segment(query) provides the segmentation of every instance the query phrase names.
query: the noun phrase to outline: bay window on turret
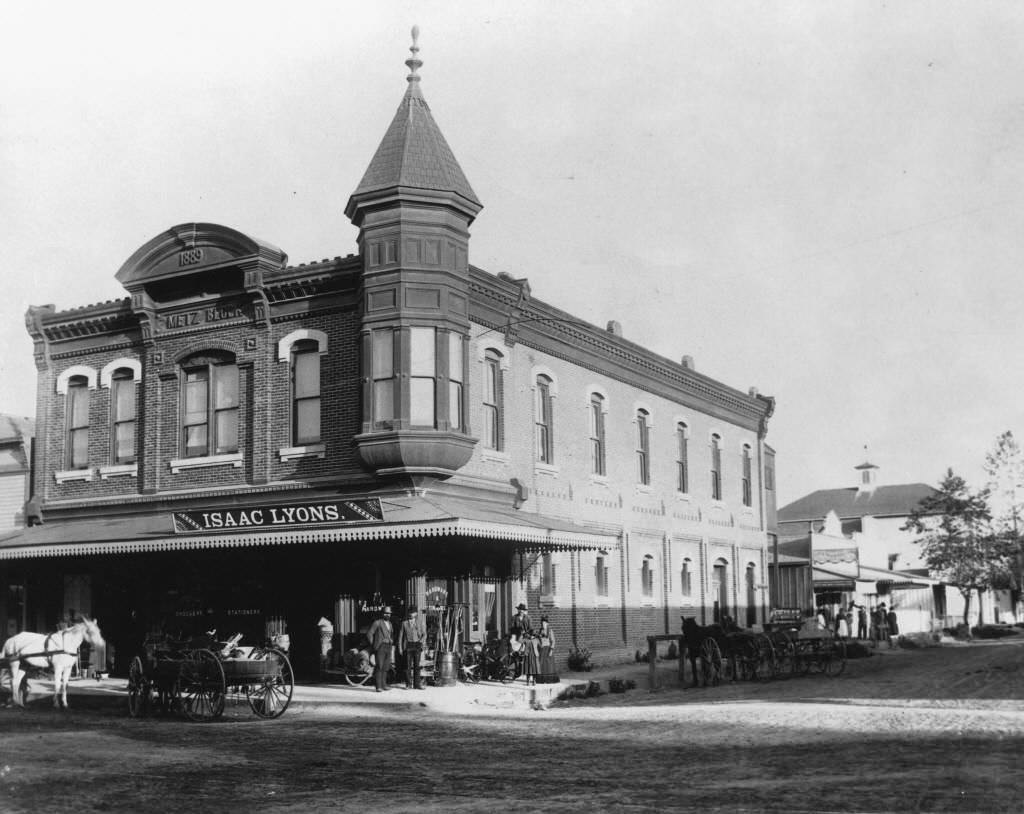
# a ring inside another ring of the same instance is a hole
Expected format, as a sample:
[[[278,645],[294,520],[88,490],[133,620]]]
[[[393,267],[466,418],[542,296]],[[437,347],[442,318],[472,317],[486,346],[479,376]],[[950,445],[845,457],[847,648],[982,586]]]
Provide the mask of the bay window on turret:
[[[395,417],[395,331],[391,328],[371,331],[371,385],[372,407],[372,425],[379,428],[390,425]]]
[[[409,368],[410,392],[409,425],[421,427],[434,427],[436,423],[435,403],[436,399],[437,358],[436,347],[436,330],[431,328],[412,327],[410,331],[410,361]]]

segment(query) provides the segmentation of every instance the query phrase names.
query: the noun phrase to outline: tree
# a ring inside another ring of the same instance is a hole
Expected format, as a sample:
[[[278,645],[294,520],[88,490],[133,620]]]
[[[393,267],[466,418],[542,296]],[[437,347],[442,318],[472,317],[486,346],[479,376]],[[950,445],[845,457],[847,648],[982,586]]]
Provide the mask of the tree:
[[[1005,580],[1008,564],[1005,542],[992,526],[987,490],[972,492],[964,479],[948,469],[936,493],[926,498],[913,510],[902,528],[920,535],[917,540],[929,569],[946,582],[956,586],[965,599],[964,622],[968,622],[972,591],[977,591],[980,603],[983,592],[998,585]],[[983,621],[979,612],[979,625]]]
[[[987,488],[991,495],[990,501],[999,533],[1004,536],[1004,545],[1013,552],[1013,565],[1010,582],[1015,612],[1021,600],[1021,590],[1024,585],[1024,516],[1024,453],[1010,430],[997,437],[993,450],[986,455],[984,468],[988,478]]]

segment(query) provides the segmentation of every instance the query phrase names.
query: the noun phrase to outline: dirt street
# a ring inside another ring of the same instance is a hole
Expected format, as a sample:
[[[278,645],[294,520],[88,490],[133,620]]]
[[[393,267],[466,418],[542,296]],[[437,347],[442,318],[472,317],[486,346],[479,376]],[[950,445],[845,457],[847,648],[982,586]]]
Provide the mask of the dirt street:
[[[1024,640],[888,653],[850,662],[839,679],[816,676],[697,689],[668,688],[647,692],[645,664],[602,672],[638,680],[637,690],[563,703],[538,711],[454,707],[442,687],[419,693],[399,689],[379,695],[348,687],[313,697],[296,690],[296,701],[280,720],[263,721],[235,708],[220,722],[197,724],[174,718],[133,720],[120,692],[73,694],[71,711],[55,712],[41,696],[25,710],[0,709],[0,811],[13,813],[49,810],[159,812],[170,811],[351,812],[495,811],[510,806],[525,812],[687,811],[890,812],[931,811],[1014,812],[1024,810],[1024,681]]]

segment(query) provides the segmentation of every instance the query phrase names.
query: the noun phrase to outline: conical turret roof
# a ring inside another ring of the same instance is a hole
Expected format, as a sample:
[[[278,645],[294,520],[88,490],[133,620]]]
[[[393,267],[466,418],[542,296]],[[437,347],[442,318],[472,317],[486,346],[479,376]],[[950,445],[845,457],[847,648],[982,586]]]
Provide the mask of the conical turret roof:
[[[466,199],[478,209],[482,207],[433,117],[419,87],[419,77],[416,71],[422,63],[416,56],[418,49],[414,39],[413,57],[405,63],[413,70],[408,77],[408,88],[388,129],[353,196],[357,197],[369,192],[397,187],[406,187],[453,193]]]

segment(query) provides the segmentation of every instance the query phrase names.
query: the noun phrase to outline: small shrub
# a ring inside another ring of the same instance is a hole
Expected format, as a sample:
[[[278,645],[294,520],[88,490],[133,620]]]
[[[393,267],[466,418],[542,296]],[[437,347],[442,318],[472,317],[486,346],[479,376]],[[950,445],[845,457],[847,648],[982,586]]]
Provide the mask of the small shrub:
[[[973,628],[972,632],[975,637],[982,639],[996,639],[1008,636],[1014,636],[1019,635],[1018,631],[1012,627],[1001,625],[983,625]]]
[[[589,671],[592,669],[591,658],[591,653],[588,648],[574,647],[569,651],[567,659],[570,671]]]

